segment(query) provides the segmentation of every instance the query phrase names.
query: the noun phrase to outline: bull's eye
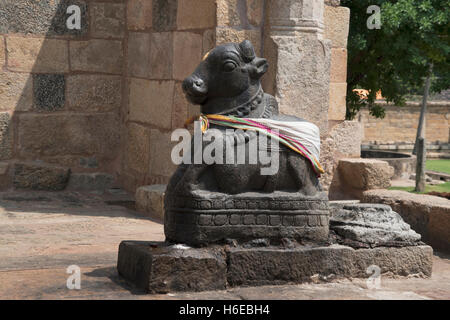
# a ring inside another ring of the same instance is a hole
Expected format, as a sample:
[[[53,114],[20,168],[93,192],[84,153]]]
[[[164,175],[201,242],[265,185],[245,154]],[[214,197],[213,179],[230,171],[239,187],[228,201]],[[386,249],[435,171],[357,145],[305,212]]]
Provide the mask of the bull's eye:
[[[224,63],[223,68],[225,72],[229,72],[234,71],[237,67],[236,63],[235,63],[231,61],[228,61]]]

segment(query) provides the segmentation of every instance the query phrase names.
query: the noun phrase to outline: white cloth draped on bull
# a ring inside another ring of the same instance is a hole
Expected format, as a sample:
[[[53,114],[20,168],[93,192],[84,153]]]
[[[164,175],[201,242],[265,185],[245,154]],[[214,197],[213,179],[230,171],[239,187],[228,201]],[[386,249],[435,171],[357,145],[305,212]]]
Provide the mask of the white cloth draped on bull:
[[[281,143],[308,159],[311,163],[315,172],[319,177],[324,171],[319,162],[320,156],[320,132],[318,127],[311,123],[304,121],[283,121],[261,118],[256,119],[248,118],[240,118],[231,116],[217,115],[201,115],[200,119],[202,122],[202,132],[208,130],[210,123],[222,126],[245,130],[254,130],[276,139]]]

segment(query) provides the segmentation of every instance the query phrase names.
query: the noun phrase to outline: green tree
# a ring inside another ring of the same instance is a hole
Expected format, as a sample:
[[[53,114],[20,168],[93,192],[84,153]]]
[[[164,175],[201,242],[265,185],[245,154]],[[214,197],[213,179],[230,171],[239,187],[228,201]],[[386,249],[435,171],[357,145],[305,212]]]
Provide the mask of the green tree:
[[[342,0],[341,5],[349,7],[351,11],[349,39],[348,44],[347,113],[347,119],[353,119],[362,106],[367,106],[372,116],[384,118],[384,108],[375,102],[377,93],[380,89],[386,101],[401,105],[405,104],[405,95],[412,91],[421,91],[433,65],[431,79],[431,92],[439,92],[450,87],[450,69],[449,58],[450,48],[448,35],[450,18],[450,0]],[[367,8],[372,5],[378,5],[381,9],[381,29],[369,29],[366,22],[370,16],[367,12]],[[352,89],[361,88],[369,91],[368,100],[362,100]]]

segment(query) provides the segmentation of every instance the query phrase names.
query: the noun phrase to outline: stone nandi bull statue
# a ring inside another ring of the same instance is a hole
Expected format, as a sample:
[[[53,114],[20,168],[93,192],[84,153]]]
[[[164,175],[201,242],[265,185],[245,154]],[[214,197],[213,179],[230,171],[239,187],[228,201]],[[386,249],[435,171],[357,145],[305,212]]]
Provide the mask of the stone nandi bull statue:
[[[268,154],[277,153],[278,169],[273,175],[261,175],[261,163],[249,164],[249,151],[246,147],[245,164],[228,163],[225,159],[219,164],[181,164],[172,177],[167,188],[165,199],[165,233],[168,241],[199,245],[234,240],[241,242],[263,238],[275,242],[287,237],[298,241],[313,240],[326,240],[328,233],[328,204],[326,195],[321,190],[317,173],[310,160],[282,144],[277,147],[272,143],[265,146]],[[208,53],[192,75],[184,80],[183,89],[188,99],[195,104],[200,104],[202,113],[211,116],[210,129],[215,129],[214,139],[223,139],[223,158],[232,147],[238,153],[238,147],[247,146],[258,137],[257,131],[235,131],[230,134],[228,128],[213,121],[218,114],[226,118],[257,119],[285,125],[289,130],[301,122],[306,135],[311,135],[316,142],[315,148],[320,143],[318,129],[313,125],[296,117],[279,114],[276,100],[270,95],[263,92],[260,79],[268,69],[267,61],[256,56],[252,44],[247,40],[239,44],[233,43],[218,46]],[[203,148],[211,142],[203,140]]]

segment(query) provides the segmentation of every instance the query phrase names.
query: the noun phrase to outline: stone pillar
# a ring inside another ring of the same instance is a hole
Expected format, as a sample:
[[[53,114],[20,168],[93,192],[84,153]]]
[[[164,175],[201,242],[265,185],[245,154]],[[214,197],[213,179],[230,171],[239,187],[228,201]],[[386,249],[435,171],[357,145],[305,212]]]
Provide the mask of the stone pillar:
[[[328,118],[331,48],[330,40],[323,40],[324,25],[323,21],[324,5],[324,0],[272,0],[267,3],[267,23],[265,33],[264,52],[270,63],[269,73],[265,78],[264,86],[266,91],[274,95],[278,101],[282,113],[298,116],[314,123],[319,126],[322,136],[328,132]]]

